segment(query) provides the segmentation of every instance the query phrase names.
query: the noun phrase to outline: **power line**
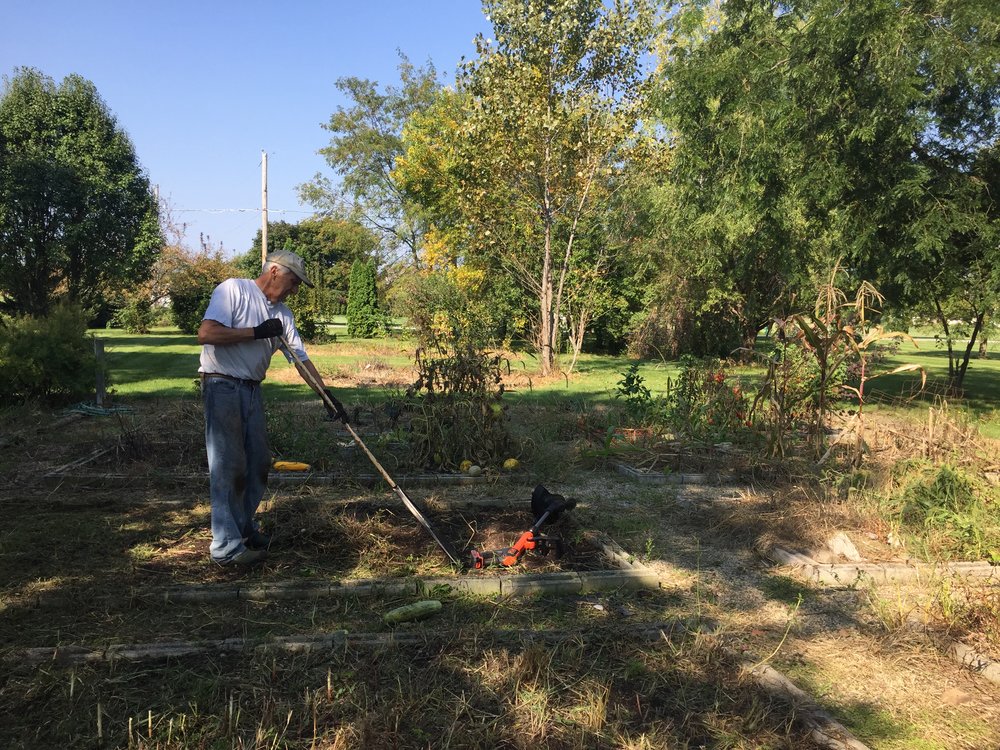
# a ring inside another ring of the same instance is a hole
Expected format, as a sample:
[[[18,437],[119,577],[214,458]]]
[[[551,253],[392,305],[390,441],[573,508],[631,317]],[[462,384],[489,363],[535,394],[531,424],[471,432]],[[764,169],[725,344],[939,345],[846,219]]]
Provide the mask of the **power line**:
[[[190,212],[213,213],[260,213],[264,210],[261,208],[170,208],[171,212]],[[284,209],[277,209],[269,208],[268,213],[306,214],[310,215],[316,213],[315,211]]]

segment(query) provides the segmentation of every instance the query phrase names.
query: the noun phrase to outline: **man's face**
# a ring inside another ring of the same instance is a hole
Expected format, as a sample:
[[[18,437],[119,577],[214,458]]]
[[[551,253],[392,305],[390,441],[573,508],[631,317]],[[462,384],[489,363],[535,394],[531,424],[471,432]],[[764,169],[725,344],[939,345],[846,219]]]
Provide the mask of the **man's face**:
[[[292,272],[279,266],[275,266],[269,269],[268,283],[268,287],[265,292],[269,300],[273,302],[283,302],[291,295],[298,291],[301,284],[301,279]]]

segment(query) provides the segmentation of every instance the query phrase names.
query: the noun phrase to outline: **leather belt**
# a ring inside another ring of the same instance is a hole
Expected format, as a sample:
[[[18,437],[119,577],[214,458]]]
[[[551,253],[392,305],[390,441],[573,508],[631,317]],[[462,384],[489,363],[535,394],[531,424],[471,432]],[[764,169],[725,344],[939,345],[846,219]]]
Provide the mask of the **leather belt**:
[[[260,385],[261,381],[257,380],[243,379],[220,373],[206,373],[200,373],[200,377],[203,382],[208,378],[220,378],[242,384],[256,386]]]

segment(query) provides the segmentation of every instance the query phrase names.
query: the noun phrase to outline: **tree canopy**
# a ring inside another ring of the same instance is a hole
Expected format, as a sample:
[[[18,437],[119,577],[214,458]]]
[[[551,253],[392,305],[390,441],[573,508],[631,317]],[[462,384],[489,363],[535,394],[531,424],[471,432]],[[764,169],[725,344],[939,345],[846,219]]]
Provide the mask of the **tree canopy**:
[[[856,279],[876,280],[898,304],[946,294],[970,283],[975,268],[985,269],[995,248],[996,213],[990,163],[996,150],[998,88],[997,17],[981,2],[875,0],[860,6],[822,0],[759,3],[753,0],[731,0],[720,5],[687,2],[671,18],[660,87],[662,121],[671,133],[675,153],[662,200],[665,264],[683,270],[684,292],[676,304],[685,311],[687,348],[725,355],[738,344],[751,344],[756,332],[772,318],[784,315],[842,258]],[[988,274],[978,273],[976,288],[988,287]]]
[[[603,303],[599,282],[609,262],[608,246],[595,235],[617,175],[636,153],[637,127],[644,98],[643,56],[648,50],[653,26],[650,6],[640,0],[607,6],[598,0],[547,1],[528,4],[511,0],[485,0],[484,11],[493,25],[493,38],[477,37],[477,56],[462,67],[456,92],[445,92],[409,122],[404,133],[405,152],[397,159],[394,177],[406,189],[432,231],[425,235],[425,254],[432,262],[466,268],[465,283],[478,285],[483,295],[498,290],[503,298],[514,284],[528,304],[521,309],[545,374],[553,370],[561,333],[584,330]]]
[[[119,292],[147,276],[162,242],[155,199],[128,136],[120,127],[92,83],[77,75],[69,75],[59,85],[38,71],[24,67],[6,81],[0,105],[0,309],[42,315],[60,298],[81,304],[96,313],[109,306]]]
[[[341,182],[336,183],[325,175],[317,174],[312,181],[299,187],[303,200],[327,215],[347,215],[383,235],[385,249],[390,251],[402,248],[413,264],[419,265],[418,248],[424,229],[418,214],[392,176],[395,160],[402,151],[402,130],[408,119],[431,104],[439,87],[433,64],[415,68],[402,53],[399,68],[401,87],[390,86],[380,92],[378,82],[356,77],[347,77],[337,80],[336,87],[352,101],[350,106],[337,108],[324,128],[333,134],[329,146],[319,150]]]

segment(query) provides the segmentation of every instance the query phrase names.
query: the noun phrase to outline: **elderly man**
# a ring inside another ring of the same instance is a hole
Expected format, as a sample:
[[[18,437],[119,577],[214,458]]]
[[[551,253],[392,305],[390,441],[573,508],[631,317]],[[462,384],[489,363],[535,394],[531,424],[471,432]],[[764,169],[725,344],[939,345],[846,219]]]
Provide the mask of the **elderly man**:
[[[205,414],[205,433],[210,476],[211,525],[213,538],[210,548],[211,559],[222,565],[251,565],[266,558],[271,538],[260,531],[254,516],[265,492],[272,459],[267,438],[261,385],[274,352],[281,347],[290,362],[294,359],[285,347],[291,347],[303,364],[294,363],[302,378],[317,392],[324,387],[322,378],[306,354],[289,308],[283,302],[303,284],[312,287],[301,258],[290,251],[269,254],[257,279],[229,278],[215,289],[198,332],[198,342],[203,345],[199,366]],[[347,419],[343,405],[326,390],[336,410],[326,407],[332,418]]]

